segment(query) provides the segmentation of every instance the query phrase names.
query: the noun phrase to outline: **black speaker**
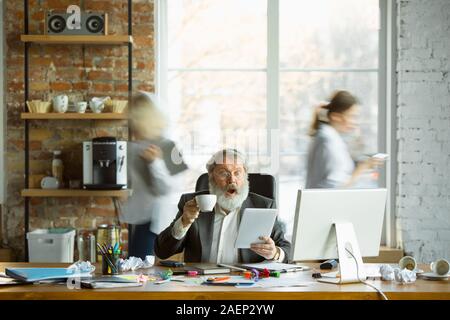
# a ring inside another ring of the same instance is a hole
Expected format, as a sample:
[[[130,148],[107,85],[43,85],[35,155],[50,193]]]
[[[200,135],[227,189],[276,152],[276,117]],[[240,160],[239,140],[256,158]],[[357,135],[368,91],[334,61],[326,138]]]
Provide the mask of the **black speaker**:
[[[104,29],[104,20],[102,17],[95,15],[93,16],[87,17],[85,27],[86,25],[86,30],[90,33],[101,33]]]
[[[51,11],[46,14],[45,34],[52,35],[107,35],[107,13],[81,12],[80,14],[80,28],[71,28],[68,25],[69,18],[73,14],[65,13],[56,13]],[[69,19],[73,24],[74,20]]]
[[[66,21],[64,17],[60,15],[52,15],[48,20],[47,26],[48,30],[47,33],[49,34],[53,33],[56,34],[61,33],[65,30],[66,26]]]

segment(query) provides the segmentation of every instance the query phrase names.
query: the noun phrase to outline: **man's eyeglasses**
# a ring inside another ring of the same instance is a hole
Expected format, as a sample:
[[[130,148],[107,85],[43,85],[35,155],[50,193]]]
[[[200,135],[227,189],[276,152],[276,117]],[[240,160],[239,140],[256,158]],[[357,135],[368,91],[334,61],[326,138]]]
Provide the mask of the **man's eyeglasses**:
[[[215,171],[215,175],[222,180],[227,180],[231,178],[233,176],[237,179],[239,180],[243,178],[244,176],[244,171],[242,170],[237,170],[231,173],[231,172],[224,170],[220,170],[216,172]]]

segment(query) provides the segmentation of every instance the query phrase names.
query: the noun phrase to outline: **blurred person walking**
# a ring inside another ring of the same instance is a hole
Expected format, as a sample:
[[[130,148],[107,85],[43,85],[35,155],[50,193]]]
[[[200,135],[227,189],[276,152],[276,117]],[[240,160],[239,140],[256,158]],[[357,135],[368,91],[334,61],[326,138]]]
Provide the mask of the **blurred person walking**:
[[[344,140],[343,135],[352,133],[359,128],[357,119],[359,114],[358,100],[350,93],[346,91],[338,91],[333,94],[330,103],[319,106],[316,110],[309,134],[314,138],[311,143],[308,156],[306,188],[342,188],[355,186],[362,175],[370,170],[382,165],[383,162],[374,158],[367,159],[356,164],[352,158],[348,146]]]
[[[121,222],[129,224],[129,255],[145,259],[145,255],[153,255],[154,251],[153,247],[157,235],[168,226],[175,216],[168,214],[173,211],[169,205],[173,202],[176,207],[176,201],[171,201],[171,197],[177,198],[179,194],[174,194],[176,183],[174,176],[187,168],[174,142],[169,139],[165,138],[168,121],[164,113],[157,104],[154,94],[143,92],[139,92],[133,96],[129,109],[129,117],[131,129],[131,140],[128,144],[128,168],[129,186],[132,190],[131,196],[120,201],[119,217]]]

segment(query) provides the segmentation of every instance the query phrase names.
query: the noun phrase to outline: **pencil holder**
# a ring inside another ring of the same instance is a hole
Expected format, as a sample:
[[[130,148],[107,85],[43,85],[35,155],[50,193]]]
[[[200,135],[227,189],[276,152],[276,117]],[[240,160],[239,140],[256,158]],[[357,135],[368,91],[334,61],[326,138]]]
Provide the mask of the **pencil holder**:
[[[118,262],[120,258],[120,254],[115,254],[117,255],[113,255],[103,256],[102,263],[102,274],[105,275],[115,275],[119,274]]]

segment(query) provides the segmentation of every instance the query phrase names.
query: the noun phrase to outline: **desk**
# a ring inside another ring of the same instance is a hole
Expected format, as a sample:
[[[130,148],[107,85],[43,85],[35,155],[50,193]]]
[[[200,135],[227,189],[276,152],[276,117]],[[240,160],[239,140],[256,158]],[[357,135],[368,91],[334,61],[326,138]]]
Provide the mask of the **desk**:
[[[58,300],[192,300],[208,299],[213,300],[310,300],[327,299],[325,300],[381,299],[380,295],[371,288],[363,284],[357,284],[335,285],[315,282],[308,287],[257,288],[211,287],[207,286],[187,287],[177,282],[171,282],[160,285],[154,285],[151,281],[141,287],[110,289],[69,289],[66,285],[48,284],[32,285],[34,284],[4,286],[0,287],[0,300],[31,300],[35,299]],[[430,281],[419,279],[413,284],[400,285],[390,281],[368,280],[373,284],[385,292],[389,299],[425,299],[450,300],[450,281]],[[0,263],[0,272],[4,272],[5,267],[67,267],[68,264],[7,263],[6,263]],[[301,277],[307,282],[312,282],[311,271],[282,274],[287,277]],[[141,270],[144,274],[157,272],[163,269],[159,267]],[[317,269],[319,264],[305,264]],[[430,270],[427,266],[419,266],[426,271]],[[101,270],[97,265],[96,272]]]

